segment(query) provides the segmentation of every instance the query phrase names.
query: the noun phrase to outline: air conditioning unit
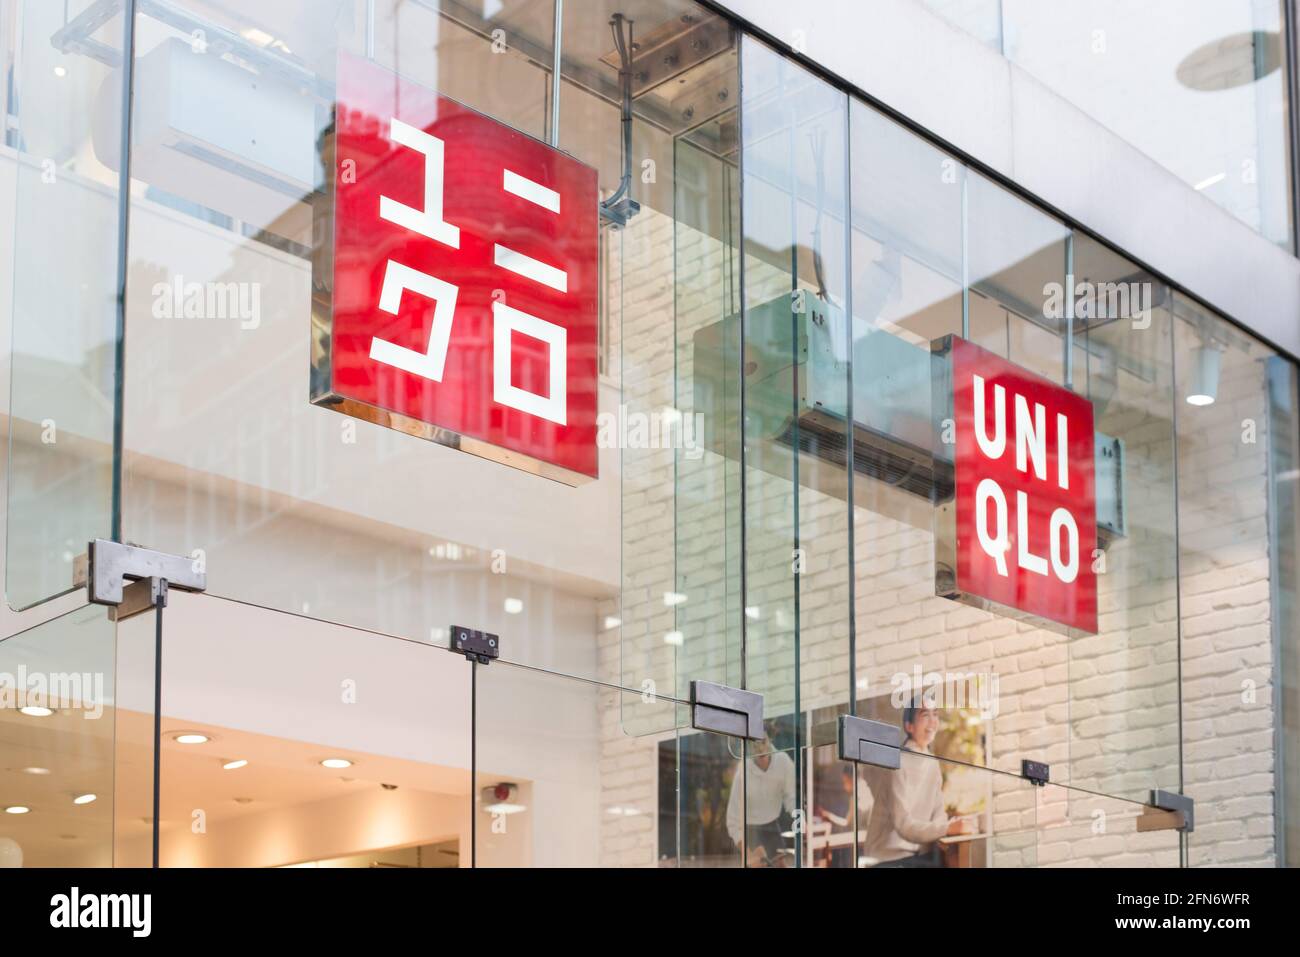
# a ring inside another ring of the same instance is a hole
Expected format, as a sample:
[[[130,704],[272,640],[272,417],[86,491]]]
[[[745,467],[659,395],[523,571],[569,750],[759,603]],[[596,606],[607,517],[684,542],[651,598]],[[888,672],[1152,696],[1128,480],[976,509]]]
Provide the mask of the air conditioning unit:
[[[310,242],[311,208],[308,201],[318,178],[316,102],[274,74],[254,72],[172,36],[138,59],[134,86],[132,176],[145,183],[259,227],[304,242]],[[115,101],[121,97],[121,71],[108,74],[100,90],[93,140],[96,157],[109,168],[117,172],[120,159],[120,112]]]
[[[743,440],[746,466],[839,498],[847,498],[850,439],[847,416],[849,388],[848,337],[843,312],[808,290],[799,290],[748,310],[743,360],[740,356],[739,317],[732,316],[696,331],[693,342],[695,412],[702,413],[704,448],[736,460]],[[947,379],[946,364],[925,346],[913,344],[883,329],[855,333],[852,340],[852,450],[855,504],[925,529],[933,525],[933,508],[953,498],[952,450],[941,441],[933,410],[934,385]],[[1098,533],[1102,547],[1125,534],[1122,481],[1124,452],[1123,440],[1098,434],[1096,464]],[[745,413],[743,432],[740,415],[740,375],[743,380]]]

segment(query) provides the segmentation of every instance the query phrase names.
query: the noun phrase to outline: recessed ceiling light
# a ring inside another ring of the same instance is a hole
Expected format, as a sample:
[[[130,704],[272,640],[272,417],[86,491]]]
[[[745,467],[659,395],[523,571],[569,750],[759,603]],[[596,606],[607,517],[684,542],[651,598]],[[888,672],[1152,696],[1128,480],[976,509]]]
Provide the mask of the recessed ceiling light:
[[[54,67],[53,71],[56,76],[60,78],[66,76],[67,72],[66,67],[59,65]]]
[[[523,609],[523,601],[517,598],[509,597],[504,600],[504,610],[507,614],[514,615],[520,614]]]
[[[173,740],[177,743],[184,745],[198,745],[207,743],[211,740],[209,736],[198,732],[181,732],[173,735]]]
[[[73,800],[74,805],[84,805],[92,803],[97,799],[97,795],[92,793],[88,793],[77,796]]]
[[[30,809],[29,807],[20,805],[15,805],[13,806],[8,806],[4,809],[7,814],[19,815],[29,813]]]
[[[253,803],[253,799],[249,797],[237,797],[233,799],[236,804],[245,805]]]
[[[604,626],[605,630],[611,630],[622,625],[621,619],[615,616],[606,616],[604,620]]]
[[[51,774],[51,772],[48,768],[38,767],[27,767],[21,769],[21,772],[26,774],[42,776]]]
[[[48,717],[55,713],[53,709],[41,706],[26,706],[19,709],[20,713],[32,717]]]
[[[665,644],[676,646],[681,646],[684,642],[684,633],[678,630],[668,632],[665,636],[663,640]]]
[[[353,762],[351,760],[342,758],[327,758],[319,762],[321,766],[331,769],[344,769],[352,766]]]
[[[245,759],[238,759],[226,762],[222,766],[224,770],[233,770],[245,767],[249,762]]]

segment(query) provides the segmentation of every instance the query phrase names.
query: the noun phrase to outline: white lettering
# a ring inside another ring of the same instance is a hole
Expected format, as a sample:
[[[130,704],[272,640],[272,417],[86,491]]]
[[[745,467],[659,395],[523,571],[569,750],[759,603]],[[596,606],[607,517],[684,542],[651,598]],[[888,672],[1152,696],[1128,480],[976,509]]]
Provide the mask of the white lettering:
[[[981,547],[995,561],[999,575],[1008,577],[1006,554],[1009,549],[1008,532],[1007,504],[1004,494],[996,481],[990,478],[984,478],[977,487],[975,507],[977,534]],[[989,535],[988,520],[988,504],[990,500],[994,502],[996,509],[996,538]]]
[[[1018,556],[1018,564],[1022,568],[1035,573],[1046,576],[1048,569],[1047,559],[1041,556],[1034,555],[1030,549],[1028,529],[1029,510],[1027,494],[1023,491],[1016,491],[1017,520]]]
[[[1068,584],[1074,581],[1077,575],[1079,559],[1079,536],[1077,526],[1073,517],[1067,509],[1060,507],[1053,512],[1050,522],[1050,554],[1053,571],[1062,582]],[[1063,560],[1060,545],[1060,533],[1063,528],[1066,533],[1068,541],[1068,560]]]
[[[973,393],[975,428],[975,434],[979,447],[985,456],[995,460],[1002,456],[1006,443],[1005,402],[1005,388],[1001,385],[994,385],[994,414],[995,420],[994,435],[991,441],[987,435],[987,426],[985,410],[985,381],[980,375],[973,375],[974,388]]]
[[[1034,403],[1034,417],[1031,423],[1028,403],[1024,396],[1017,394],[1015,398],[1016,438],[1016,463],[1018,471],[1027,472],[1027,456],[1033,463],[1035,476],[1041,480],[1046,480],[1046,446],[1045,407],[1040,403]]]

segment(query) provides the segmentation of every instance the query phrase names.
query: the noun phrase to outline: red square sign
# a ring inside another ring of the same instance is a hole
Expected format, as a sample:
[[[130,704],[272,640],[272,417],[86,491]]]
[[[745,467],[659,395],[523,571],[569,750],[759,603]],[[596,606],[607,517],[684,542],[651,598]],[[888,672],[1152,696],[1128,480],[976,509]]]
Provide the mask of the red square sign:
[[[363,59],[342,54],[337,68],[332,305],[327,340],[316,362],[315,402],[575,484],[597,476],[598,190],[596,170],[543,143]]]
[[[1097,630],[1097,583],[1093,565],[1097,543],[1095,492],[1095,446],[1093,408],[1088,400],[957,336],[944,343],[950,350],[954,451],[955,572],[957,592],[1026,613],[1037,618],[1090,633]]]

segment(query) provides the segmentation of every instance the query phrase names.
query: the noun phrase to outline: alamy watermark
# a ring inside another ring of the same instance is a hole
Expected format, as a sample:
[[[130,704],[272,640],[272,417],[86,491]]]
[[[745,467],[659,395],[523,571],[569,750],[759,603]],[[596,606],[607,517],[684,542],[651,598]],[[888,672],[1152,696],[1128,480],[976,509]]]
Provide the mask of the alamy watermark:
[[[1153,296],[1151,282],[1104,282],[1096,283],[1086,280],[1076,282],[1074,275],[1066,275],[1065,283],[1049,282],[1043,286],[1045,318],[1059,321],[1065,319],[1066,289],[1072,289],[1074,297],[1074,316],[1079,319],[1091,320],[1130,319],[1135,330],[1144,330],[1150,327]]]
[[[653,412],[631,412],[626,404],[620,404],[616,412],[602,412],[597,417],[597,446],[603,449],[681,449],[686,459],[697,461],[703,454],[704,413],[684,414],[676,409],[668,408]]]
[[[0,671],[0,710],[40,709],[44,710],[73,709],[82,710],[84,719],[98,719],[104,714],[105,701],[103,673],[57,672],[28,671],[26,666],[19,666],[16,673]]]
[[[152,287],[152,316],[159,319],[197,319],[238,320],[241,329],[250,330],[260,327],[260,282],[186,282],[182,275],[178,274],[169,282],[157,282]]]
[[[897,710],[918,705],[929,708],[946,709],[976,708],[982,719],[992,719],[999,713],[1000,680],[997,673],[969,672],[923,672],[919,664],[910,672],[897,672],[891,678],[891,705]]]

